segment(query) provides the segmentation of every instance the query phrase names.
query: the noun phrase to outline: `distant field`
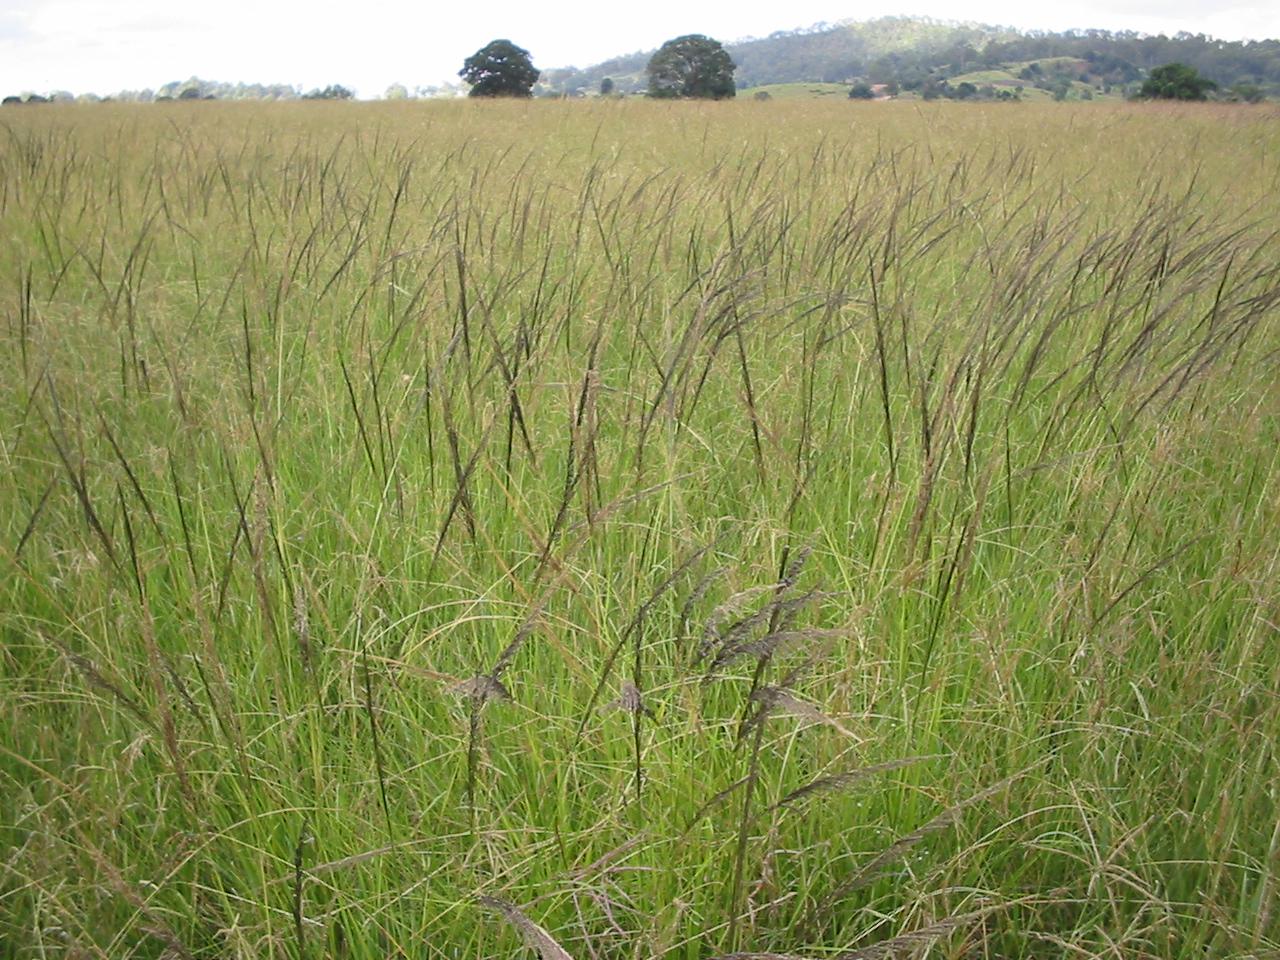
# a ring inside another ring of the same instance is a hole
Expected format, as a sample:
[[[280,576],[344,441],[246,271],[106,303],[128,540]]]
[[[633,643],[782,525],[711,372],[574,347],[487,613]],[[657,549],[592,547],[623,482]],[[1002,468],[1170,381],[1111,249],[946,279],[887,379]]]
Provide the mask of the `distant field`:
[[[772,98],[787,100],[791,99],[848,98],[849,85],[844,84],[808,82],[806,83],[793,83],[771,84],[740,90],[739,95],[743,98],[749,98],[761,92],[767,93]]]
[[[991,69],[971,72],[953,77],[949,82],[954,85],[963,82],[970,82],[976,85],[990,84],[1000,86],[1014,86],[1020,82],[1014,74],[1006,70]]]
[[[579,102],[106,106],[5,111],[0,145],[0,442],[0,956],[20,958],[511,958],[525,941],[547,960],[781,954],[803,957],[1269,957],[1280,951],[1280,381],[1280,113],[1267,107],[902,103],[856,109],[837,103]]]

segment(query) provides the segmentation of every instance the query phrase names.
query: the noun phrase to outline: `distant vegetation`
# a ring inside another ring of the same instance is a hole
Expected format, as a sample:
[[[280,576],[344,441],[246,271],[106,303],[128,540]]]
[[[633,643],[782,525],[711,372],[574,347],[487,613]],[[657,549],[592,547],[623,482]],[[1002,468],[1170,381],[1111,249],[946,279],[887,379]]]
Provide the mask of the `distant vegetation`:
[[[1176,62],[1190,68],[1211,85],[1200,91],[1217,99],[1253,102],[1280,96],[1280,39],[1224,42],[1202,34],[1147,35],[1129,31],[1021,32],[1008,28],[907,17],[886,17],[863,22],[824,23],[723,45],[736,70],[729,80],[738,91],[789,84],[838,84],[854,99],[904,94],[925,99],[1044,99],[1067,100],[1139,96],[1152,71]],[[61,91],[7,95],[5,104],[112,100],[145,102],[182,99],[255,100],[345,99],[353,94],[337,84],[309,91],[285,84],[221,83],[193,77],[151,89],[120,91],[105,97]],[[525,71],[532,95],[544,97],[641,94],[650,87],[647,68],[657,51],[637,51],[582,68],[570,67]],[[476,87],[454,84],[409,88],[397,83],[388,88],[385,99],[461,95]]]
[[[539,77],[539,72],[533,65],[530,52],[506,39],[495,39],[466,59],[458,75],[469,87],[469,96],[482,98],[505,97],[526,98],[532,96],[532,90]]]
[[[1201,75],[1193,68],[1181,63],[1171,63],[1153,69],[1140,89],[1140,95],[1147,98],[1189,100],[1205,100],[1210,92],[1216,88],[1216,84]]]
[[[861,23],[819,24],[805,30],[787,31],[725,45],[737,68],[735,79],[739,89],[787,83],[893,84],[898,91],[942,97],[965,81],[995,97],[1002,90],[1040,91],[1035,96],[1085,100],[1084,92],[1119,95],[1136,93],[1150,70],[1173,61],[1186,64],[1217,85],[1223,95],[1243,99],[1280,95],[1280,40],[1229,42],[1183,32],[1172,37],[1094,30],[1053,33],[1023,33],[1005,28],[945,23],[916,18],[888,17]],[[645,89],[648,53],[638,52],[583,69],[545,70],[540,91],[545,94],[584,94],[595,91],[604,75],[613,78],[618,92],[635,93]],[[986,82],[973,81],[966,75],[983,71],[992,74]]]
[[[734,77],[736,66],[720,42],[705,36],[696,34],[678,37],[663,44],[650,60],[646,69],[649,96],[659,98],[729,99],[734,97],[736,92]]]
[[[354,91],[346,86],[335,84],[309,90],[285,84],[235,83],[206,80],[193,76],[186,80],[168,82],[155,89],[123,90],[104,96],[89,94],[76,95],[68,91],[56,91],[46,95],[30,94],[12,94],[4,98],[4,104],[58,102],[147,102],[185,100],[341,100],[354,98]]]
[[[321,89],[313,90],[303,95],[301,99],[310,100],[349,100],[354,98],[354,91],[340,85],[331,85]]]

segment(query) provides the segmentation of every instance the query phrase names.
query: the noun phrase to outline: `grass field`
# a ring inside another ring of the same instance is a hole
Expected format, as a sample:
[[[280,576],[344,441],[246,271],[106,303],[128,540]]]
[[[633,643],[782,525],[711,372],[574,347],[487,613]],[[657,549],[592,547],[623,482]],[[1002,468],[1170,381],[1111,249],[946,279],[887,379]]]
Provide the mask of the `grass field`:
[[[0,135],[0,441],[0,956],[20,958],[510,958],[526,943],[548,960],[777,953],[816,958],[1269,957],[1280,951],[1280,419],[1280,116],[1273,108],[810,103],[213,104],[6,110]]]
[[[844,84],[811,82],[813,83],[787,83],[769,84],[742,90],[740,95],[745,99],[767,92],[770,98],[787,100],[820,99],[832,98],[848,100],[849,84]]]

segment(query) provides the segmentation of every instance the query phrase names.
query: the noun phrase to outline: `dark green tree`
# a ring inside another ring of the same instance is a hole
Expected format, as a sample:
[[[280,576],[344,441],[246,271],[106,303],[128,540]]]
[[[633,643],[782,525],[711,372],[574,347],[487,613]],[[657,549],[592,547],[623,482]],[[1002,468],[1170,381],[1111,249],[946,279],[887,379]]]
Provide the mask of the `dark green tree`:
[[[1261,103],[1266,99],[1265,92],[1258,85],[1247,82],[1240,82],[1233,85],[1230,89],[1232,99],[1252,104]]]
[[[615,83],[613,79],[606,76],[601,81],[599,90],[601,97],[607,97],[612,95],[615,90]]]
[[[735,97],[736,91],[733,75],[736,68],[734,62],[719,42],[703,35],[684,35],[666,42],[651,58],[647,67],[649,97],[724,99]]]
[[[874,98],[875,94],[870,84],[864,81],[857,81],[852,84],[848,94],[849,99],[862,100],[870,100]]]
[[[541,73],[533,66],[529,52],[505,39],[498,39],[491,42],[464,61],[464,65],[458,75],[471,86],[469,95],[473,97],[532,97],[532,89]]]
[[[354,98],[354,92],[342,85],[332,84],[322,89],[316,88],[302,95],[302,99],[307,100],[349,100]]]
[[[1142,85],[1139,96],[1143,98],[1189,100],[1205,100],[1209,91],[1216,89],[1216,84],[1203,76],[1194,68],[1183,63],[1173,62],[1154,68]]]

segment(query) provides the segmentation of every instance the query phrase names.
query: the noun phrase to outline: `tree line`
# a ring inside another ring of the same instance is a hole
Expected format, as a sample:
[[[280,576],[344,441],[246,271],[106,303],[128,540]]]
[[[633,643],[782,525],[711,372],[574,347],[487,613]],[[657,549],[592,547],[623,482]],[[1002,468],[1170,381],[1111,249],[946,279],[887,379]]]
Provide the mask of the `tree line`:
[[[29,93],[4,97],[4,104],[24,103],[115,102],[154,102],[216,100],[345,100],[354,98],[354,93],[350,88],[337,84],[307,90],[287,84],[235,83],[204,80],[194,76],[185,80],[168,82],[155,89],[123,90],[103,96],[91,93],[76,95],[67,91],[55,91],[45,95]]]
[[[649,58],[647,69],[649,95],[660,98],[694,98],[725,99],[735,96],[734,63],[719,41],[697,34],[681,36],[667,42]],[[542,73],[533,65],[531,53],[507,39],[495,39],[466,58],[458,74],[472,98],[531,97]],[[192,78],[163,85],[159,90],[125,91],[111,97],[90,99],[142,102],[237,99],[304,100],[352,100],[354,92],[339,84],[304,92],[288,85],[234,84],[218,83]],[[59,102],[81,100],[67,92],[49,96],[33,95],[6,97],[5,104]],[[399,83],[390,85],[384,99],[407,99],[410,91]],[[616,92],[612,79],[604,78],[599,89],[604,96]]]
[[[858,23],[820,24],[801,30],[780,32],[724,45],[737,67],[735,78],[739,91],[772,84],[806,82],[883,85],[902,91],[945,96],[957,78],[974,71],[1011,68],[1015,75],[1031,67],[1024,83],[1056,94],[1067,79],[1136,95],[1153,68],[1175,62],[1190,66],[1224,93],[1237,89],[1250,96],[1280,96],[1280,40],[1222,41],[1201,34],[1149,35],[1128,31],[1083,30],[1062,32],[1021,32],[1009,28],[945,23],[919,17],[885,17]],[[650,53],[636,52],[588,67],[547,70],[540,85],[552,94],[574,95],[594,93],[605,76],[612,79],[619,93],[643,92],[647,81],[645,69]],[[1070,79],[1062,74],[1068,69],[1052,61],[1072,59]],[[1040,63],[1045,76],[1036,76],[1034,63]]]
[[[655,98],[729,99],[735,96],[734,72],[737,66],[719,41],[700,34],[688,34],[667,41],[649,58],[646,66],[647,94]],[[498,39],[489,43],[466,60],[458,75],[470,86],[469,95],[475,97],[531,97],[542,73],[534,66],[529,52],[506,39]],[[613,78],[606,76],[600,79],[598,90],[601,95],[608,96],[618,92]]]
[[[1016,99],[1025,84],[1064,99],[1074,89],[1097,89],[1134,96],[1202,99],[1212,94],[1249,102],[1280,95],[1280,40],[1222,41],[1201,34],[1149,35],[1128,31],[1021,32],[1006,28],[941,23],[924,18],[885,17],[861,23],[821,24],[726,45],[698,33],[674,38],[654,52],[629,54],[583,69],[537,70],[529,51],[505,39],[494,40],[466,59],[458,74],[470,96],[558,96],[647,94],[652,97],[731,98],[740,90],[778,83],[818,82],[846,84],[853,100],[909,92],[927,99]],[[124,91],[105,97],[57,91],[46,96],[30,94],[4,98],[4,104],[112,100],[146,102],[176,100],[346,100],[355,96],[349,88],[336,84],[308,91],[282,84],[215,83],[194,77],[152,90]],[[966,74],[1001,69],[1016,75],[1018,90],[973,83]],[[384,98],[402,99],[411,95],[404,85],[392,84]],[[417,88],[420,94],[458,94],[460,88]]]
[[[735,96],[734,63],[719,41],[695,33],[670,40],[651,56],[647,67],[649,95],[660,98],[694,98],[725,99]],[[229,99],[312,100],[349,100],[355,96],[352,90],[337,84],[305,92],[287,85],[234,84],[216,83],[193,78],[166,84],[158,90],[126,91],[104,98],[92,96],[78,98],[64,91],[47,97],[36,94],[4,97],[4,105],[91,100],[146,102]],[[531,97],[541,75],[527,50],[506,39],[495,39],[467,58],[458,73],[472,97]],[[409,95],[406,87],[395,83],[387,90],[386,99],[404,99]],[[614,82],[606,77],[599,88],[603,95],[614,93]]]

